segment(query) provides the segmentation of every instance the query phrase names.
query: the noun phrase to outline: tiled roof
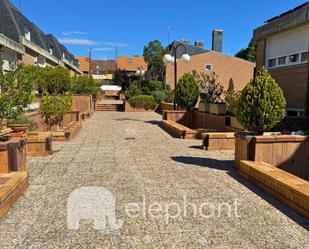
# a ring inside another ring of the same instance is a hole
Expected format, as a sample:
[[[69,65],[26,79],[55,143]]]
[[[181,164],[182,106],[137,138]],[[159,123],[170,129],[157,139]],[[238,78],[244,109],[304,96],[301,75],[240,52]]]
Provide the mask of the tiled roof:
[[[117,68],[131,72],[134,72],[140,68],[142,68],[145,70],[147,70],[147,66],[148,66],[143,57],[129,56],[118,56],[117,59]]]
[[[171,50],[173,45],[176,46],[180,44],[182,44],[185,46],[187,54],[188,54],[191,56],[203,53],[205,53],[211,51],[197,46],[192,45],[187,42],[179,41],[173,41],[169,46],[169,50],[172,52]],[[176,57],[179,58],[185,53],[185,50],[183,46],[179,46],[177,49],[176,53]]]
[[[65,53],[67,60],[72,61],[75,66],[78,66],[78,62],[72,54],[61,44],[58,41],[53,35],[46,35],[33,23],[26,18],[9,0],[0,0],[0,32],[7,37],[18,43],[20,42],[20,37],[24,36],[24,32],[25,26],[31,30],[31,42],[37,45],[49,53],[50,46],[54,47],[53,48],[53,56],[59,59],[62,59],[62,54]]]
[[[91,69],[93,74],[100,74],[108,72],[112,72],[116,70],[117,69],[117,65],[115,60],[92,60],[91,63]]]
[[[89,72],[89,57],[85,56],[76,56],[76,58],[79,62],[81,71],[85,72]]]

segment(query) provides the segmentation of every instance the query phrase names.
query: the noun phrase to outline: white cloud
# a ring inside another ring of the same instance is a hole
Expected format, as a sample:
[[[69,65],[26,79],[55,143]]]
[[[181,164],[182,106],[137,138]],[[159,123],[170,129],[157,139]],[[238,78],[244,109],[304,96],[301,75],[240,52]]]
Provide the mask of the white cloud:
[[[116,47],[125,47],[128,45],[124,43],[111,42],[107,41],[101,41],[103,42],[99,42],[103,45],[104,45]]]
[[[87,35],[88,33],[87,32],[73,31],[66,31],[68,32],[64,32],[60,33],[64,36],[77,35]]]
[[[94,51],[113,51],[114,49],[115,48],[106,47],[102,47],[100,48],[93,48]]]
[[[89,46],[96,45],[99,43],[96,41],[87,39],[75,38],[58,38],[59,42],[66,45],[82,45]]]

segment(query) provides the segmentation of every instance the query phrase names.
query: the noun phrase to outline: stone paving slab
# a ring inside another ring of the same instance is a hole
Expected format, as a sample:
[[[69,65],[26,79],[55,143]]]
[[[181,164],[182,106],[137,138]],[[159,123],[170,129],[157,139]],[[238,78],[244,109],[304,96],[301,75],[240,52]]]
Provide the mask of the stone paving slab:
[[[55,144],[55,154],[42,158],[28,158],[30,181],[30,187],[4,218],[0,220],[0,248],[151,248],[309,248],[309,222],[279,202],[239,176],[232,166],[233,152],[223,151],[206,151],[200,149],[201,140],[183,140],[173,138],[158,126],[161,116],[155,113],[138,113],[98,112],[89,120],[85,121],[80,132],[72,141]],[[67,226],[67,201],[72,191],[85,186],[95,186],[107,188],[116,198],[116,218],[123,220],[124,224],[119,230],[112,230],[109,226],[104,230],[95,230],[92,221],[81,220],[79,230],[69,230]],[[140,209],[129,216],[126,210],[130,204]],[[237,211],[233,205],[237,199]],[[239,217],[235,215],[236,210]]]

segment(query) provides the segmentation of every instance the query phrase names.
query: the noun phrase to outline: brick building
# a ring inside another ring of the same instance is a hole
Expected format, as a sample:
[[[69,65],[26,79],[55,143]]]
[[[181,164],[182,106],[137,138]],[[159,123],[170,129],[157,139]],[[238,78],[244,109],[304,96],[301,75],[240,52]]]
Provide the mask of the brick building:
[[[89,57],[85,56],[77,56],[75,57],[78,61],[80,66],[80,70],[85,74],[87,75],[89,74],[90,66],[90,61]]]
[[[283,90],[287,103],[287,116],[303,116],[305,107],[305,94],[309,84],[309,77],[308,73],[309,69],[308,55],[309,41],[309,2],[304,4],[269,20],[263,25],[254,30],[254,38],[257,43],[257,68],[265,66]]]
[[[255,64],[245,60],[223,54],[222,53],[222,46],[223,30],[214,30],[213,33],[212,46],[212,50],[205,49],[203,41],[196,41],[194,45],[189,44],[189,42],[185,40],[173,42],[169,47],[175,46],[181,43],[186,47],[186,51],[190,56],[191,58],[189,63],[185,63],[180,60],[177,64],[177,79],[179,80],[184,73],[195,71],[200,72],[204,72],[211,75],[214,71],[218,76],[218,81],[224,86],[225,90],[229,89],[233,89],[238,91],[243,89],[246,84],[253,78]],[[166,69],[166,82],[170,85],[173,90],[174,86],[174,65],[167,64]],[[185,53],[184,49],[181,45],[177,50],[176,57],[179,58]]]
[[[117,59],[116,64],[117,62],[117,68],[123,70],[124,70],[129,74],[135,74],[137,70],[144,70],[146,73],[148,66],[143,57],[135,56],[118,56]]]
[[[78,62],[72,54],[51,34],[46,35],[34,24],[30,21],[8,0],[0,0],[0,54],[4,62],[3,69],[5,70],[9,70],[9,63],[22,62],[26,64],[35,65],[42,67],[60,65],[67,68],[71,75],[82,73],[79,68]]]

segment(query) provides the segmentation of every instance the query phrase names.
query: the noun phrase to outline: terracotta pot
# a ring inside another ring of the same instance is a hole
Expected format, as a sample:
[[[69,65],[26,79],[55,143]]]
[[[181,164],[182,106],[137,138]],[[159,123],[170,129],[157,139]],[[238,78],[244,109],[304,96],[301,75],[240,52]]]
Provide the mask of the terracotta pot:
[[[198,105],[198,110],[202,112],[209,112],[210,104],[211,103],[207,103],[200,101]]]
[[[209,107],[209,112],[213,114],[222,115],[226,114],[227,110],[226,108],[226,104],[224,103],[211,103]]]
[[[26,132],[28,128],[28,124],[8,124],[7,126],[13,130],[15,132]]]

